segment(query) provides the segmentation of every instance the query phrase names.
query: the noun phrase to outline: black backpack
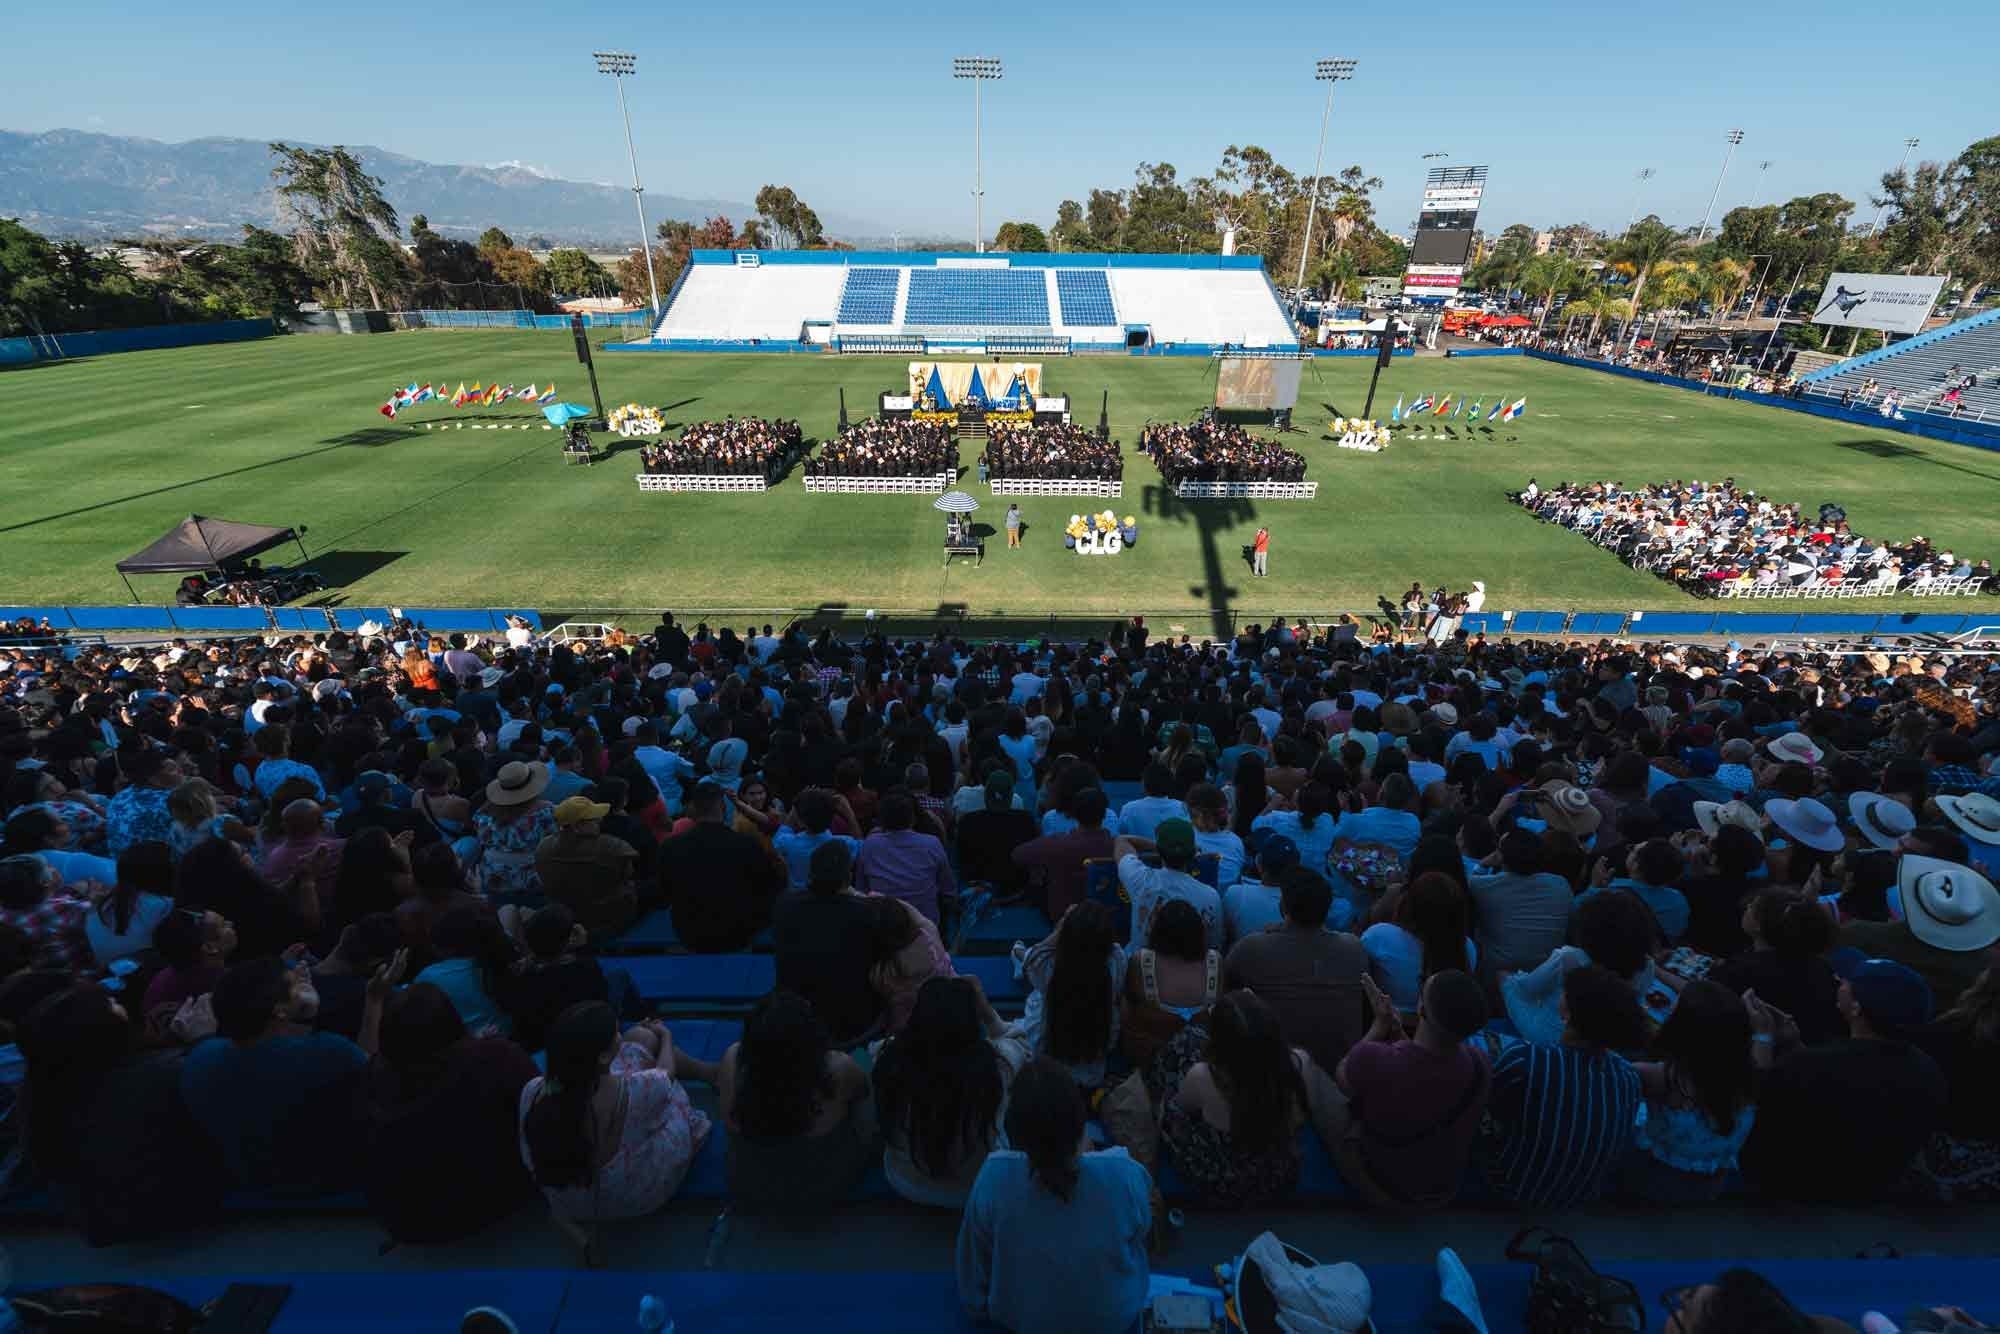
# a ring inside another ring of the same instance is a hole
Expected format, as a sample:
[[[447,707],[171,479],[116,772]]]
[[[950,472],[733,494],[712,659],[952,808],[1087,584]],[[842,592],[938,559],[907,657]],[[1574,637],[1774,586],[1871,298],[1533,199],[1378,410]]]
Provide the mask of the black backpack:
[[[1507,1258],[1536,1265],[1530,1280],[1526,1322],[1530,1334],[1628,1334],[1646,1329],[1645,1305],[1637,1287],[1628,1281],[1600,1274],[1573,1241],[1538,1226],[1520,1230],[1507,1245]]]

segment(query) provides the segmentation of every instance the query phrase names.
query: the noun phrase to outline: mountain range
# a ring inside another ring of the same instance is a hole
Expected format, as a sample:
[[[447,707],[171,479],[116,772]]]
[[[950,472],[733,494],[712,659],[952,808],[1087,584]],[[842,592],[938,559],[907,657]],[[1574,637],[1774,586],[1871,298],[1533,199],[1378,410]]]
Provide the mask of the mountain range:
[[[31,133],[0,130],[0,213],[48,235],[86,239],[134,236],[233,237],[245,222],[272,228],[277,221],[268,144],[261,140],[214,137],[177,143],[61,129]],[[495,225],[522,242],[533,236],[594,249],[629,250],[636,226],[629,188],[561,179],[513,161],[493,166],[429,163],[376,147],[349,145],[371,173],[383,179],[386,195],[403,220],[422,212],[434,230],[468,239]],[[673,218],[699,223],[719,214],[739,223],[756,213],[751,204],[647,192],[648,223]],[[887,233],[879,224],[821,213],[828,233],[843,240]]]

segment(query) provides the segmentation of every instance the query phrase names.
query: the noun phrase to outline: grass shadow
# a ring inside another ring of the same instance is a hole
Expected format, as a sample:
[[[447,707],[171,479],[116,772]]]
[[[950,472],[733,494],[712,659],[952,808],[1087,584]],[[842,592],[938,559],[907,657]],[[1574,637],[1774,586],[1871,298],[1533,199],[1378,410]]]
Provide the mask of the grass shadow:
[[[407,555],[408,551],[394,550],[339,549],[326,551],[311,558],[309,567],[317,573],[329,590],[340,588],[356,583]]]
[[[1163,483],[1148,483],[1140,489],[1141,512],[1156,521],[1194,526],[1200,545],[1203,581],[1189,586],[1189,594],[1206,602],[1209,611],[1211,639],[1224,643],[1234,636],[1234,607],[1244,589],[1233,582],[1221,555],[1225,535],[1239,534],[1257,519],[1257,506],[1247,499],[1186,501]],[[1244,547],[1247,574],[1249,547]]]
[[[1877,437],[1836,440],[1835,447],[1889,461],[1919,461],[1955,471],[1993,483],[2000,483],[2000,472],[1992,472],[1967,466],[1897,442]]]

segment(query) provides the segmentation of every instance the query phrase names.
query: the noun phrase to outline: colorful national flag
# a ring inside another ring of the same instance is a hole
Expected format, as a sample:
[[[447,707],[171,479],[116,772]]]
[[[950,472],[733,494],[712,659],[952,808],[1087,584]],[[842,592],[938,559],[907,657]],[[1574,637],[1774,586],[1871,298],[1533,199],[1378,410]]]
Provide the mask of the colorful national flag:
[[[497,402],[500,389],[497,383],[488,387],[480,399],[481,404],[489,406]]]
[[[538,391],[536,385],[532,384],[516,396],[522,401],[527,402],[531,402],[536,400],[538,396]]]
[[[1521,416],[1525,408],[1527,400],[1525,396],[1516,400],[1507,407],[1501,418],[1502,422],[1510,422]]]
[[[1403,413],[1403,401],[1400,394],[1392,410],[1391,423],[1400,423]]]
[[[437,397],[432,384],[427,382],[422,387],[412,401],[418,403],[430,401]]]
[[[462,380],[452,395],[450,401],[453,407],[463,407],[468,399],[468,392]]]
[[[392,397],[389,401],[385,402],[378,410],[385,416],[393,420],[397,416],[398,402]]]
[[[1434,416],[1445,416],[1453,401],[1453,396],[1448,392],[1437,403],[1433,411]]]
[[[1485,419],[1489,422],[1499,418],[1505,410],[1505,400],[1503,399],[1495,403]]]
[[[1471,404],[1466,414],[1468,420],[1477,420],[1481,414],[1482,408],[1482,401],[1476,398]]]
[[[499,392],[495,400],[497,402],[505,402],[516,394],[516,386],[511,383]]]
[[[1406,415],[1413,417],[1430,409],[1435,402],[1429,393],[1413,401]]]
[[[555,401],[557,392],[554,382],[536,399],[537,403],[546,404]]]

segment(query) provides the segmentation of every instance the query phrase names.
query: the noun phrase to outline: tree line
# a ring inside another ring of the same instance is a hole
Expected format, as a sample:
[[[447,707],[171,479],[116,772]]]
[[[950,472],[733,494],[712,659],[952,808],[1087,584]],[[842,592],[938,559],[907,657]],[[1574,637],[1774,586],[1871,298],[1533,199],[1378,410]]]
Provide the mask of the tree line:
[[[1832,272],[1899,272],[1947,277],[1939,313],[1954,314],[1972,305],[1982,290],[2000,281],[2000,136],[1977,141],[1948,162],[1928,161],[1884,174],[1869,200],[1882,224],[1856,225],[1857,203],[1831,191],[1798,196],[1781,203],[1742,206],[1728,211],[1711,237],[1675,227],[1650,214],[1614,236],[1577,224],[1554,232],[1544,253],[1537,253],[1535,230],[1524,223],[1507,226],[1471,272],[1472,284],[1483,293],[1520,293],[1547,313],[1562,299],[1564,316],[1594,338],[1601,327],[1701,305],[1726,315],[1747,295],[1803,304],[1816,298]],[[1792,331],[1792,342],[1817,347],[1823,334],[1817,325],[1803,324]]]

